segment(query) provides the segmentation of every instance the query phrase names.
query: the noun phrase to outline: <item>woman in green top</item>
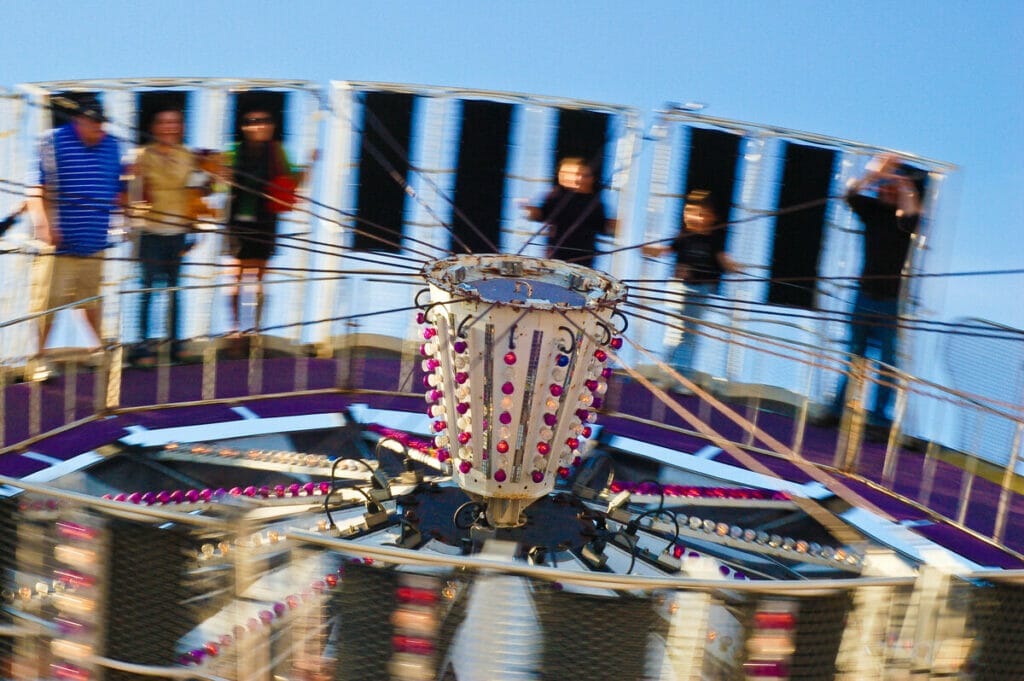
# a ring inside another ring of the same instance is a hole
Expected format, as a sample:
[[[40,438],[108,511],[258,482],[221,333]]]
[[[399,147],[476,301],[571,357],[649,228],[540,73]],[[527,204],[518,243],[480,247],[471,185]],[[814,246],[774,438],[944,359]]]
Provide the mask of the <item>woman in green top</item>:
[[[242,141],[235,150],[232,166],[232,192],[228,225],[229,251],[238,261],[237,279],[239,286],[231,293],[231,309],[234,328],[238,330],[240,322],[240,286],[246,278],[255,279],[257,288],[255,325],[259,327],[264,301],[261,283],[264,277],[268,261],[275,251],[278,213],[282,211],[267,197],[272,182],[287,177],[299,185],[305,180],[305,170],[298,171],[291,166],[281,143],[274,139],[275,122],[271,112],[254,108],[242,117]]]

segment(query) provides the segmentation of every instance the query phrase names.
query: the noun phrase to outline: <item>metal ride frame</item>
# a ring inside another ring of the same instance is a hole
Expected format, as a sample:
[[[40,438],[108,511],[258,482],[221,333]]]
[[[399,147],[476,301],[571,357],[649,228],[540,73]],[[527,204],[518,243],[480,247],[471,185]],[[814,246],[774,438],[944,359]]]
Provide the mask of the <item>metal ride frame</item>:
[[[221,403],[232,404],[275,396],[360,391],[349,372],[352,358],[369,345],[397,350],[406,365],[414,363],[408,335],[365,334],[358,330],[354,293],[367,284],[385,282],[396,290],[394,308],[411,300],[414,288],[401,279],[376,270],[303,278],[284,274],[267,285],[306,294],[318,303],[302,309],[248,348],[246,395],[221,396],[218,389],[218,348],[224,343],[215,312],[226,285],[211,274],[196,277],[202,283],[182,287],[192,296],[189,308],[205,310],[192,321],[191,336],[203,353],[201,390],[189,399],[171,401],[171,369],[158,368],[156,393],[150,401],[128,401],[123,391],[122,355],[135,334],[124,311],[135,294],[126,266],[104,291],[110,340],[94,378],[90,405],[82,405],[79,374],[67,374],[61,394],[62,408],[57,419],[42,416],[53,391],[33,383],[19,388],[28,392],[27,437],[9,438],[4,429],[8,415],[8,390],[27,359],[24,351],[12,351],[11,338],[29,339],[36,315],[10,313],[15,308],[8,297],[0,327],[4,354],[0,370],[0,456],[23,451],[46,438],[110,416],[135,411]],[[1019,584],[1020,573],[992,571],[952,576],[923,571],[919,578],[888,581],[867,578],[834,584],[780,582],[729,586],[761,597],[799,597],[804,590],[849,593],[856,604],[851,615],[858,624],[843,640],[841,678],[887,678],[903,673],[948,674],[962,664],[982,616],[968,613],[980,601],[964,594],[998,585]],[[936,466],[953,461],[962,468],[964,494],[947,519],[971,534],[1002,544],[1021,483],[1016,473],[1024,427],[1019,405],[995,403],[982,397],[947,389],[887,366],[899,379],[897,404],[905,406],[908,395],[917,395],[968,413],[983,414],[1012,423],[1014,435],[1007,453],[955,452],[930,439],[923,455],[904,451],[895,437],[886,444],[880,472],[862,457],[864,443],[856,432],[837,444],[830,466],[860,476],[929,510]],[[746,392],[737,387],[745,373],[737,351],[759,360],[823,347],[830,331],[812,321],[768,324],[772,329],[793,328],[798,338],[745,329],[741,312],[730,318],[706,323],[710,341],[725,363],[707,374],[733,379],[729,385],[710,382],[711,393],[748,399],[747,416],[755,425],[769,402],[793,403],[793,426],[788,443],[800,454],[815,380],[833,369],[821,358],[800,380],[802,391],[748,383]],[[669,594],[666,600],[705,605],[721,598],[719,582],[573,575],[528,566],[496,567],[493,563],[453,557],[429,569],[464,570],[477,577],[483,571],[604,589]],[[128,94],[139,88],[210,88],[210,106],[199,142],[216,149],[223,141],[212,122],[223,121],[228,92],[242,88],[292,88],[323,101],[316,86],[300,81],[250,81],[190,79],[142,79],[138,80],[57,82],[23,89],[34,94],[73,88],[123,91],[127,95],[110,109],[127,117]],[[331,115],[317,197],[326,205],[347,207],[341,196],[355,145],[350,108],[347,117]],[[296,530],[288,538],[294,551],[363,558],[423,569],[423,557],[412,552],[351,546]],[[764,138],[783,137],[840,147],[863,157],[877,149],[820,136],[727,121],[687,112],[666,112],[661,121],[666,126],[692,124],[758,131]],[[498,93],[364,83],[334,83],[330,94],[336,111],[353,106],[353,93],[363,90],[405,88],[442,101],[447,97],[496,97]],[[705,620],[687,636],[675,629],[673,647],[686,653],[673,660],[680,678],[694,678],[704,663],[709,621]],[[262,364],[269,348],[295,355],[296,370],[289,390],[266,393]],[[970,492],[976,480],[999,486],[998,507],[991,527],[971,525]],[[657,231],[673,200],[668,174],[652,173],[646,230]],[[104,504],[43,485],[6,478],[1,482],[44,497],[59,499],[102,515]],[[345,227],[303,212],[295,220],[322,243],[340,243]],[[4,268],[5,289],[28,274],[32,258],[15,249],[2,257],[22,259],[21,268]],[[335,383],[326,387],[309,381],[318,361],[333,363]],[[185,678],[214,678],[187,669],[140,668],[137,673]],[[627,173],[618,185],[629,211],[634,211],[637,173]],[[613,269],[630,276],[652,267],[618,253]],[[618,153],[630,158],[637,143],[637,121],[630,119]],[[657,142],[654,150],[655,168],[677,164],[671,144]],[[18,639],[49,636],[33,626],[20,624],[3,632]],[[565,100],[501,94],[525,105],[562,106]],[[913,481],[899,475],[911,458],[921,464],[922,476]],[[851,393],[860,395],[873,372],[858,368]],[[198,522],[141,508],[138,515],[188,524]],[[640,415],[608,409],[608,415],[656,423],[657,413]],[[744,179],[744,196],[757,196],[758,177],[755,172]],[[619,236],[623,244],[644,240],[634,219],[630,231]],[[317,148],[315,126],[307,120],[304,149]],[[938,177],[952,169],[947,165],[903,155],[931,167]],[[314,260],[316,269],[329,270],[335,256],[320,253]],[[15,167],[22,158],[4,144],[5,167]],[[243,552],[232,558],[233,570],[250,570]],[[742,444],[748,451],[779,455],[751,440]],[[765,208],[752,201],[739,207],[751,213]],[[408,387],[398,382],[390,388],[396,394],[408,394]],[[854,415],[864,410],[860,399],[849,402]],[[15,108],[25,104],[20,94],[9,99]],[[68,362],[73,372],[87,373],[76,361]],[[535,182],[544,172],[537,170],[523,181]],[[872,655],[857,656],[858,645],[873,651]],[[441,150],[432,151],[441,175]],[[116,667],[116,660],[99,660],[98,665]],[[237,535],[242,531],[232,526],[223,531]],[[709,400],[700,407],[710,414]],[[650,329],[637,332],[650,339]],[[987,650],[995,656],[1010,651]]]

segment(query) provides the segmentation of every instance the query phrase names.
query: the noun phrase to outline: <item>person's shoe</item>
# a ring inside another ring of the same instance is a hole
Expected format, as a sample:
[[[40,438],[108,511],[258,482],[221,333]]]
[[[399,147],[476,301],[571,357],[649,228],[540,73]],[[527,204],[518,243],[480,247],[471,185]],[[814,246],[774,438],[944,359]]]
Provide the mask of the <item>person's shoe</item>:
[[[142,368],[151,368],[155,366],[157,361],[156,355],[148,342],[144,342],[135,347],[129,354],[129,360],[132,365]]]
[[[86,355],[82,361],[82,364],[86,366],[94,369],[102,366],[106,357],[105,349],[101,347],[95,347],[89,349]]]
[[[890,436],[891,424],[869,424],[865,426],[864,435],[866,441],[874,443],[887,443]]]
[[[839,426],[841,419],[840,415],[830,411],[828,411],[807,420],[813,426],[825,429],[833,429]]]
[[[672,392],[678,395],[683,396],[691,396],[695,394],[693,390],[692,390],[681,382],[673,381],[668,389]]]
[[[193,363],[201,360],[202,356],[188,349],[185,343],[181,342],[175,342],[172,346],[172,355],[175,362],[182,363]]]
[[[25,368],[24,378],[26,382],[44,382],[57,377],[58,373],[54,367],[45,361],[39,360],[34,360]]]
[[[927,441],[917,437],[903,435],[900,441],[900,447],[907,451],[917,453],[922,453],[926,451],[929,443]]]

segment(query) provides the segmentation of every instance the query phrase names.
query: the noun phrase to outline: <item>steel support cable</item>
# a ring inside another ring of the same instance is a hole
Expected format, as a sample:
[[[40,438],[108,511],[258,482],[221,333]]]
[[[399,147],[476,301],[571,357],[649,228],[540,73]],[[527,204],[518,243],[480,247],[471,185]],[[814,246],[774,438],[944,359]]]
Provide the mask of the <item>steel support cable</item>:
[[[318,219],[361,234],[372,237],[386,245],[392,246],[401,250],[400,244],[395,243],[347,225],[339,220],[329,218],[300,207],[296,207],[290,212],[303,212]],[[329,245],[336,250],[324,251],[313,248],[304,248],[286,243],[280,245],[295,250],[304,250],[308,252],[325,255],[332,255],[354,259],[363,259],[349,254],[351,250],[341,246]],[[253,240],[268,243],[283,239],[304,243],[314,244],[321,247],[325,245],[321,242],[292,234],[282,233],[273,238],[258,238]],[[423,258],[422,260],[394,254],[394,258],[409,260],[416,263],[419,268],[425,263],[434,259],[434,255],[413,250],[407,249]],[[89,199],[86,197],[66,198],[75,196],[67,192],[60,192],[59,202],[64,203],[71,203]],[[149,212],[168,218],[183,218],[195,223],[190,216],[180,215],[166,212],[150,210]],[[21,188],[24,190],[34,186],[0,177],[0,184],[5,184]],[[180,222],[169,220],[156,220],[153,222],[179,227],[183,226]],[[25,196],[24,191],[16,191],[0,186],[0,191],[10,194]],[[368,225],[376,227],[384,231],[394,231],[367,221],[361,220]],[[193,228],[189,228],[190,232],[205,233],[215,230],[205,230]],[[240,227],[236,223],[231,229],[238,233]],[[260,197],[269,198],[265,193],[256,192]],[[226,223],[216,222],[208,224],[218,224],[226,227]],[[234,183],[225,182],[232,186],[238,186]],[[115,212],[118,208],[112,208],[111,213]],[[339,209],[331,209],[343,214]],[[241,188],[245,191],[252,191],[245,188]],[[369,262],[377,261],[364,259]],[[258,236],[259,232],[252,232]],[[429,244],[424,244],[431,247],[436,248]]]
[[[967,328],[962,325],[926,320],[918,320],[918,323],[936,326],[948,326],[952,328]],[[741,311],[756,312],[763,314],[770,314],[776,316],[786,316],[803,317],[800,315],[787,315],[784,313],[776,311],[764,311],[754,310],[750,308],[735,308]],[[987,335],[975,334],[979,337],[984,337],[999,338],[1013,340],[1019,339],[1013,336],[991,335]],[[376,263],[378,260],[370,260],[355,256],[344,254],[336,254],[342,257],[347,257],[352,259]],[[924,331],[933,330],[922,327],[917,327],[906,325],[902,325],[898,327],[910,330],[920,330]],[[17,185],[24,187],[24,184],[0,178],[0,182]],[[779,281],[781,284],[786,282],[769,278],[761,279],[756,279],[750,278],[749,281]],[[747,303],[748,301],[736,299],[727,299],[719,296],[718,299],[727,302],[731,300],[735,302]],[[288,245],[299,250],[308,250],[315,253],[324,253],[314,249],[305,249]],[[869,315],[859,315],[855,313],[849,315],[853,318],[860,317],[866,319]],[[830,321],[843,321],[834,317],[825,317]],[[717,305],[707,305],[707,307],[718,308],[723,308],[723,306]],[[163,213],[164,215],[176,217],[186,217],[184,216],[174,216],[173,214]],[[204,234],[206,230],[193,230]],[[931,273],[931,276],[941,276],[937,273]],[[846,314],[836,310],[834,314]],[[641,288],[638,290],[649,290],[651,289]],[[226,265],[226,267],[234,267],[234,265]],[[874,324],[877,326],[885,326],[881,324]],[[957,273],[958,277],[964,273]],[[394,265],[398,268],[402,265]],[[286,237],[289,235],[280,235]],[[172,223],[176,225],[179,223]],[[646,298],[653,300],[653,298]]]
[[[859,282],[865,280],[875,281],[920,278],[932,278],[974,276],[1015,275],[1024,274],[1024,269],[1010,269],[1008,270],[989,270],[943,273],[923,273],[919,275],[878,275],[858,276],[854,275],[825,277],[757,277],[750,275],[729,274],[730,280],[739,284],[754,283],[766,283],[792,287],[801,290],[807,290],[807,286],[801,286],[793,282],[802,281],[813,281],[817,280],[839,282]],[[718,279],[697,279],[686,281],[674,277],[666,279],[633,279],[620,281],[630,285],[631,290],[646,291],[659,293],[665,292],[663,287],[656,288],[634,284],[662,284],[679,283],[687,284],[716,283]],[[815,288],[817,295],[839,301],[848,306],[853,305],[853,300]],[[748,299],[730,298],[716,295],[720,300],[749,304],[758,304]],[[924,324],[958,326],[953,323],[934,320],[919,320]],[[845,314],[842,310],[824,310],[815,307],[815,311]],[[847,291],[856,291],[854,286],[840,286]],[[1016,333],[1016,329],[1006,328],[1007,333]],[[771,302],[765,300],[764,305],[773,306]],[[1024,331],[1019,332],[1024,338]]]
[[[770,350],[711,333],[706,329],[691,328],[663,322],[651,317],[634,313],[629,313],[634,318],[661,324],[668,327],[757,352],[790,361],[795,361],[806,366],[844,374],[849,377],[853,377],[852,360],[833,356],[810,350],[808,345],[771,337],[717,324],[703,320],[697,320],[701,326],[734,335],[742,336],[784,349],[797,350],[826,363],[817,362]],[[953,394],[982,408],[992,410],[992,414],[1016,420],[1020,417],[1000,411],[996,407],[1024,413],[1024,406],[984,396],[959,391],[910,375],[895,367],[877,361],[875,375],[893,379],[908,379],[936,390]],[[897,388],[897,381],[881,381],[871,376],[866,376],[865,381]],[[635,305],[642,310],[660,314],[659,309]],[[934,396],[922,390],[913,389],[915,393],[927,396]]]
[[[692,391],[746,432],[752,433],[773,452],[794,465],[810,477],[853,506],[864,509],[886,520],[893,521],[892,516],[838,480],[805,459],[796,452],[682,375],[666,363],[654,357],[644,348],[623,333],[619,335],[643,356],[653,360],[656,365],[678,382]],[[716,445],[734,457],[750,470],[776,479],[785,480],[780,474],[772,470],[723,436],[694,414],[669,397],[665,392],[624,361],[610,346],[605,351],[611,360],[618,362],[631,377],[642,385],[668,408]],[[559,311],[563,318],[582,333],[587,333],[563,312]],[[596,312],[588,308],[589,312],[597,318]]]
[[[567,190],[561,199],[553,209],[551,214],[548,218],[543,220],[541,225],[535,230],[530,230],[528,239],[520,247],[518,251],[516,251],[516,255],[521,255],[529,246],[533,244],[535,238],[543,234],[548,228],[552,226],[551,221],[560,214],[563,208],[567,205],[571,198],[572,192]]]
[[[568,189],[559,203],[548,218],[542,221],[542,223],[537,229],[532,231],[528,239],[520,248],[516,255],[521,254],[533,243],[535,238],[544,233],[549,227],[553,227],[552,222],[568,204],[572,197],[573,191]],[[554,244],[549,244],[549,250],[553,251],[559,249],[568,237],[572,235],[594,208],[601,200],[600,189],[595,189],[590,200],[586,205],[584,210]],[[566,263],[593,257],[598,252],[582,254],[573,259],[567,259]],[[607,252],[601,252],[602,256]]]
[[[441,219],[426,202],[421,202],[419,196],[399,174],[395,168],[373,144],[367,141],[364,128],[354,128],[362,134],[361,143],[408,195],[413,197],[462,248],[467,254],[472,252],[468,246],[455,232],[452,226]],[[427,175],[416,170],[419,175],[435,192],[441,198],[452,207],[453,213],[464,221],[474,234],[478,237],[496,253],[500,250],[464,213]],[[376,116],[364,106],[364,118],[378,133],[388,146],[407,164],[410,169],[414,168],[408,156],[408,152],[398,143],[390,132]],[[355,125],[354,121],[349,119],[350,124]]]
[[[832,276],[816,275],[797,277],[757,277],[752,275],[732,273],[730,278],[741,283],[790,283],[824,281],[855,281],[868,280],[873,281],[889,279],[946,278],[981,276],[1019,275],[1024,274],[1024,268],[1017,269],[955,271],[951,272],[927,272],[892,275],[836,275]],[[651,279],[645,278],[623,279],[619,280],[626,284],[663,283],[679,281],[679,278],[671,277],[663,279]]]
[[[758,214],[730,221],[720,223],[712,227],[711,230],[724,229],[731,225],[750,221],[767,217],[771,217],[804,210],[815,207],[832,199],[844,198],[845,194],[830,196],[820,199],[815,199],[791,206],[777,209],[773,211],[761,210]],[[368,112],[370,122],[401,157],[408,162],[408,159],[401,147],[386,128],[372,114],[372,112]],[[361,220],[357,216],[351,215],[340,209],[317,202],[310,196],[305,199],[311,204],[316,205],[354,219]],[[659,243],[677,237],[667,237],[642,244],[625,247],[611,251],[603,251],[602,254],[611,254],[617,252]],[[145,138],[152,137],[149,133],[136,126],[131,126],[124,124],[117,124],[122,128],[126,129],[134,133],[141,133]],[[751,279],[751,281],[766,281],[779,283],[783,283],[791,281],[798,281],[802,278],[766,278],[761,280],[755,279]],[[30,106],[51,110],[59,108],[51,105],[29,102]],[[1011,274],[1024,273],[1024,270],[1006,270],[1002,271],[992,271],[991,274]],[[304,211],[315,217],[333,222],[339,226],[345,227],[345,225],[339,221],[333,221],[316,214],[309,211]],[[367,221],[362,221],[367,224],[381,230],[394,232],[396,231]],[[947,276],[942,274],[912,274],[904,276],[911,277]],[[835,280],[843,279],[843,277],[809,277],[806,279]],[[630,157],[630,166],[640,152],[638,144],[638,148]],[[23,186],[27,186],[20,183],[16,183],[8,180],[0,179],[0,181]],[[973,273],[955,273],[948,276],[965,276]],[[425,242],[418,242],[433,248],[439,248],[431,244]],[[440,191],[437,193],[451,203],[451,200],[446,197]],[[633,281],[645,281],[643,280],[622,280],[626,283]],[[337,115],[336,112],[328,107],[333,115]],[[250,177],[250,179],[254,179],[261,182],[260,178]],[[259,194],[265,198],[269,198],[267,194]],[[394,168],[392,167],[388,172],[393,174]],[[980,272],[976,274],[989,274],[989,272]],[[390,245],[395,246],[394,242],[386,242]],[[599,197],[599,192],[595,192],[595,197]],[[349,122],[355,124],[349,118]],[[63,109],[67,107],[59,107]],[[406,186],[403,182],[403,187]]]
[[[330,255],[356,261],[379,265],[381,259],[355,255],[349,251],[343,250],[336,252],[325,252],[312,247],[302,246],[286,243],[282,243],[281,247],[303,252]],[[394,254],[393,259],[411,261],[414,265],[393,264],[394,267],[405,267],[418,273],[422,266],[422,261]],[[206,230],[194,227],[187,227],[190,234],[224,234],[224,230]],[[284,239],[300,240],[304,243],[319,243],[312,240],[298,238],[293,235],[281,234],[276,237],[277,240]],[[274,238],[259,238],[261,233],[253,231],[253,233],[257,237],[252,240],[266,243],[276,242]],[[221,263],[213,265],[236,269],[237,264],[227,264]],[[179,222],[163,221],[161,223],[176,226],[182,226]],[[124,258],[107,258],[111,260],[131,260]],[[166,216],[174,216],[169,213],[161,213]],[[9,191],[0,187],[0,192]],[[0,183],[6,181],[0,178]],[[111,213],[116,212],[112,208]],[[307,271],[319,271],[311,269]]]
[[[700,325],[730,334],[741,336],[783,349],[802,351],[807,356],[822,360],[822,362],[799,358],[781,351],[775,351],[710,333],[706,330],[686,329],[680,325],[667,323],[630,311],[630,317],[659,324],[681,331],[692,332],[700,336],[782,359],[799,363],[809,367],[826,370],[852,377],[852,361],[809,350],[813,346],[768,336],[701,320]],[[876,361],[877,370],[876,374],[894,378],[910,379],[916,384],[951,395],[947,397],[906,385],[910,392],[958,405],[954,398],[959,398],[995,415],[1017,421],[1023,417],[998,410],[1006,409],[1024,414],[1024,406],[950,388],[906,373],[894,367]],[[644,306],[632,305],[645,311],[660,313],[660,309]],[[882,384],[871,376],[865,376],[865,381]],[[835,363],[847,368],[838,368]],[[888,387],[896,383],[886,383]]]
[[[742,276],[738,278],[739,283],[772,283],[791,284],[796,281],[831,280],[835,281],[868,279],[903,278],[982,276],[1017,274],[1024,273],[1024,269],[1013,269],[1011,270],[998,270],[938,273],[923,273],[904,275],[870,275],[866,277],[849,276],[821,277],[799,277],[781,278]],[[376,263],[378,261],[353,255],[339,246],[340,252],[321,251],[314,249],[305,249],[312,253],[334,255],[360,261]],[[621,280],[625,283],[667,283],[679,280],[671,279],[643,279]],[[317,243],[294,235],[282,234],[277,237],[282,238]],[[30,186],[11,180],[0,178],[0,182],[24,188]],[[151,211],[170,218],[186,218],[190,217],[166,212]],[[946,324],[954,328],[958,325],[926,320],[921,320],[925,323],[936,325]],[[214,231],[192,228],[191,232],[199,234],[214,233]],[[634,286],[632,290],[649,291],[656,291],[660,289]],[[18,192],[0,187],[0,191],[13,194],[24,195]],[[157,221],[167,225],[181,226],[179,222],[165,221]],[[723,298],[718,296],[720,300],[733,300],[737,302],[750,302],[745,300]],[[403,257],[396,254],[394,258],[403,259]],[[335,271],[333,270],[314,270],[307,271]],[[419,260],[409,259],[419,264]],[[313,213],[314,217],[322,217]]]
[[[383,231],[402,237],[402,232],[376,224],[345,212],[339,208],[328,206],[317,201],[311,197],[304,197],[309,204],[317,206]],[[294,212],[304,212],[341,227],[351,229],[369,238],[378,240],[390,246],[400,249],[400,245],[373,234],[360,231],[337,220],[330,219],[313,213],[305,209],[295,208]],[[118,127],[131,133],[142,135],[144,140],[152,137],[150,133],[136,126],[118,123]],[[246,173],[232,169],[241,176],[259,183],[265,186],[269,186],[270,182]],[[30,106],[47,110],[57,110],[66,111],[68,107],[55,107],[51,105],[29,102]],[[215,176],[222,182],[232,186],[238,185],[219,176]],[[416,240],[412,240],[429,247],[444,251],[431,244]],[[266,199],[270,199],[268,194],[261,192],[253,192]],[[433,256],[422,254],[428,260],[433,260]],[[249,188],[239,187],[244,191],[252,192]]]
[[[812,321],[837,322],[862,326],[958,335],[1014,341],[1024,341],[1024,332],[1011,329],[992,331],[985,333],[969,331],[973,329],[985,329],[990,327],[962,322],[946,322],[934,320],[920,319],[904,315],[886,315],[864,312],[833,310],[814,310],[814,316],[784,311],[742,299],[710,295],[693,295],[692,298],[703,298],[707,300],[693,300],[691,304],[701,308],[740,312],[768,317],[790,318]],[[630,297],[642,300],[669,305],[679,305],[686,295],[665,297],[638,295]],[[666,315],[676,314],[665,311]],[[639,289],[643,291],[652,289]]]
[[[296,282],[309,279],[301,275],[312,274],[338,275],[332,279],[343,278],[347,276],[389,276],[399,278],[408,278],[416,280],[411,282],[399,281],[392,282],[414,285],[423,284],[419,271],[397,272],[392,270],[338,269],[274,266],[267,268],[267,271],[291,276],[291,281]],[[197,267],[220,268],[226,271],[235,270],[239,267],[237,263],[218,261],[214,262],[189,260],[182,263],[182,267]],[[104,261],[159,264],[165,261],[134,257],[106,256]],[[18,248],[0,251],[0,255],[16,254],[37,257],[54,257],[54,253],[38,253],[31,250]],[[210,278],[192,273],[181,275],[196,278]],[[166,290],[165,286],[159,290]]]
[[[811,200],[789,206],[779,208],[773,211],[760,214],[717,223],[709,228],[704,234],[725,229],[731,226],[765,218],[778,216],[810,209],[826,203],[834,199],[841,198],[846,195],[830,195],[825,197]],[[681,237],[686,238],[692,235],[682,232],[673,236],[661,237],[650,241],[623,247],[609,251],[603,252],[603,254],[612,254],[632,250],[641,249],[647,246],[655,245],[674,240]]]
[[[532,244],[535,238],[541,235],[550,224],[550,220],[567,204],[572,192],[567,192],[563,202],[556,209],[552,216],[539,227],[531,232],[529,237],[516,254],[522,254],[528,246]],[[637,144],[635,149],[628,157],[628,162],[612,169],[611,176],[627,170],[631,170],[643,149],[643,144]],[[557,243],[551,246],[552,250],[560,248],[562,244],[578,227],[590,211],[584,211],[581,215],[562,236]],[[575,258],[567,259],[566,262],[573,262],[577,260],[583,260],[599,255],[608,255],[618,252],[617,250],[605,251],[582,254]],[[592,193],[593,197],[587,206],[592,210],[594,205],[601,201],[601,187],[596,186]],[[604,178],[596,178],[595,185],[600,180]]]
[[[409,312],[422,309],[417,305],[412,305],[399,307],[376,311],[331,317],[327,317],[314,320],[306,320],[271,326],[260,327],[260,331],[268,331],[279,330],[312,325],[327,322],[331,322],[346,321],[388,314],[393,314],[403,312]],[[454,299],[446,302],[450,303],[459,302],[466,299]]]

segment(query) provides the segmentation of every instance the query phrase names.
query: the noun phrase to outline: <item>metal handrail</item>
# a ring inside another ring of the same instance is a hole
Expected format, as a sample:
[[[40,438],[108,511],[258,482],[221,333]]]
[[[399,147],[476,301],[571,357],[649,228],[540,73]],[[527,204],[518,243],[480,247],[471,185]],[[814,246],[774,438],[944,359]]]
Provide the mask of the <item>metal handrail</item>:
[[[762,581],[746,580],[723,581],[680,577],[656,577],[595,572],[577,572],[516,562],[500,562],[484,558],[447,555],[386,546],[359,544],[300,530],[286,532],[287,538],[325,548],[353,557],[366,557],[393,563],[501,572],[583,586],[616,590],[659,589],[684,589],[714,591],[722,590],[767,593],[799,593],[804,595],[843,590],[866,586],[909,586],[916,582],[917,577],[864,577],[847,579]]]
[[[152,506],[143,506],[100,498],[94,496],[30,482],[22,479],[0,475],[0,484],[30,492],[74,503],[93,506],[115,513],[126,513],[166,521],[209,528],[224,528],[228,525],[224,520],[208,516],[170,511]]]

